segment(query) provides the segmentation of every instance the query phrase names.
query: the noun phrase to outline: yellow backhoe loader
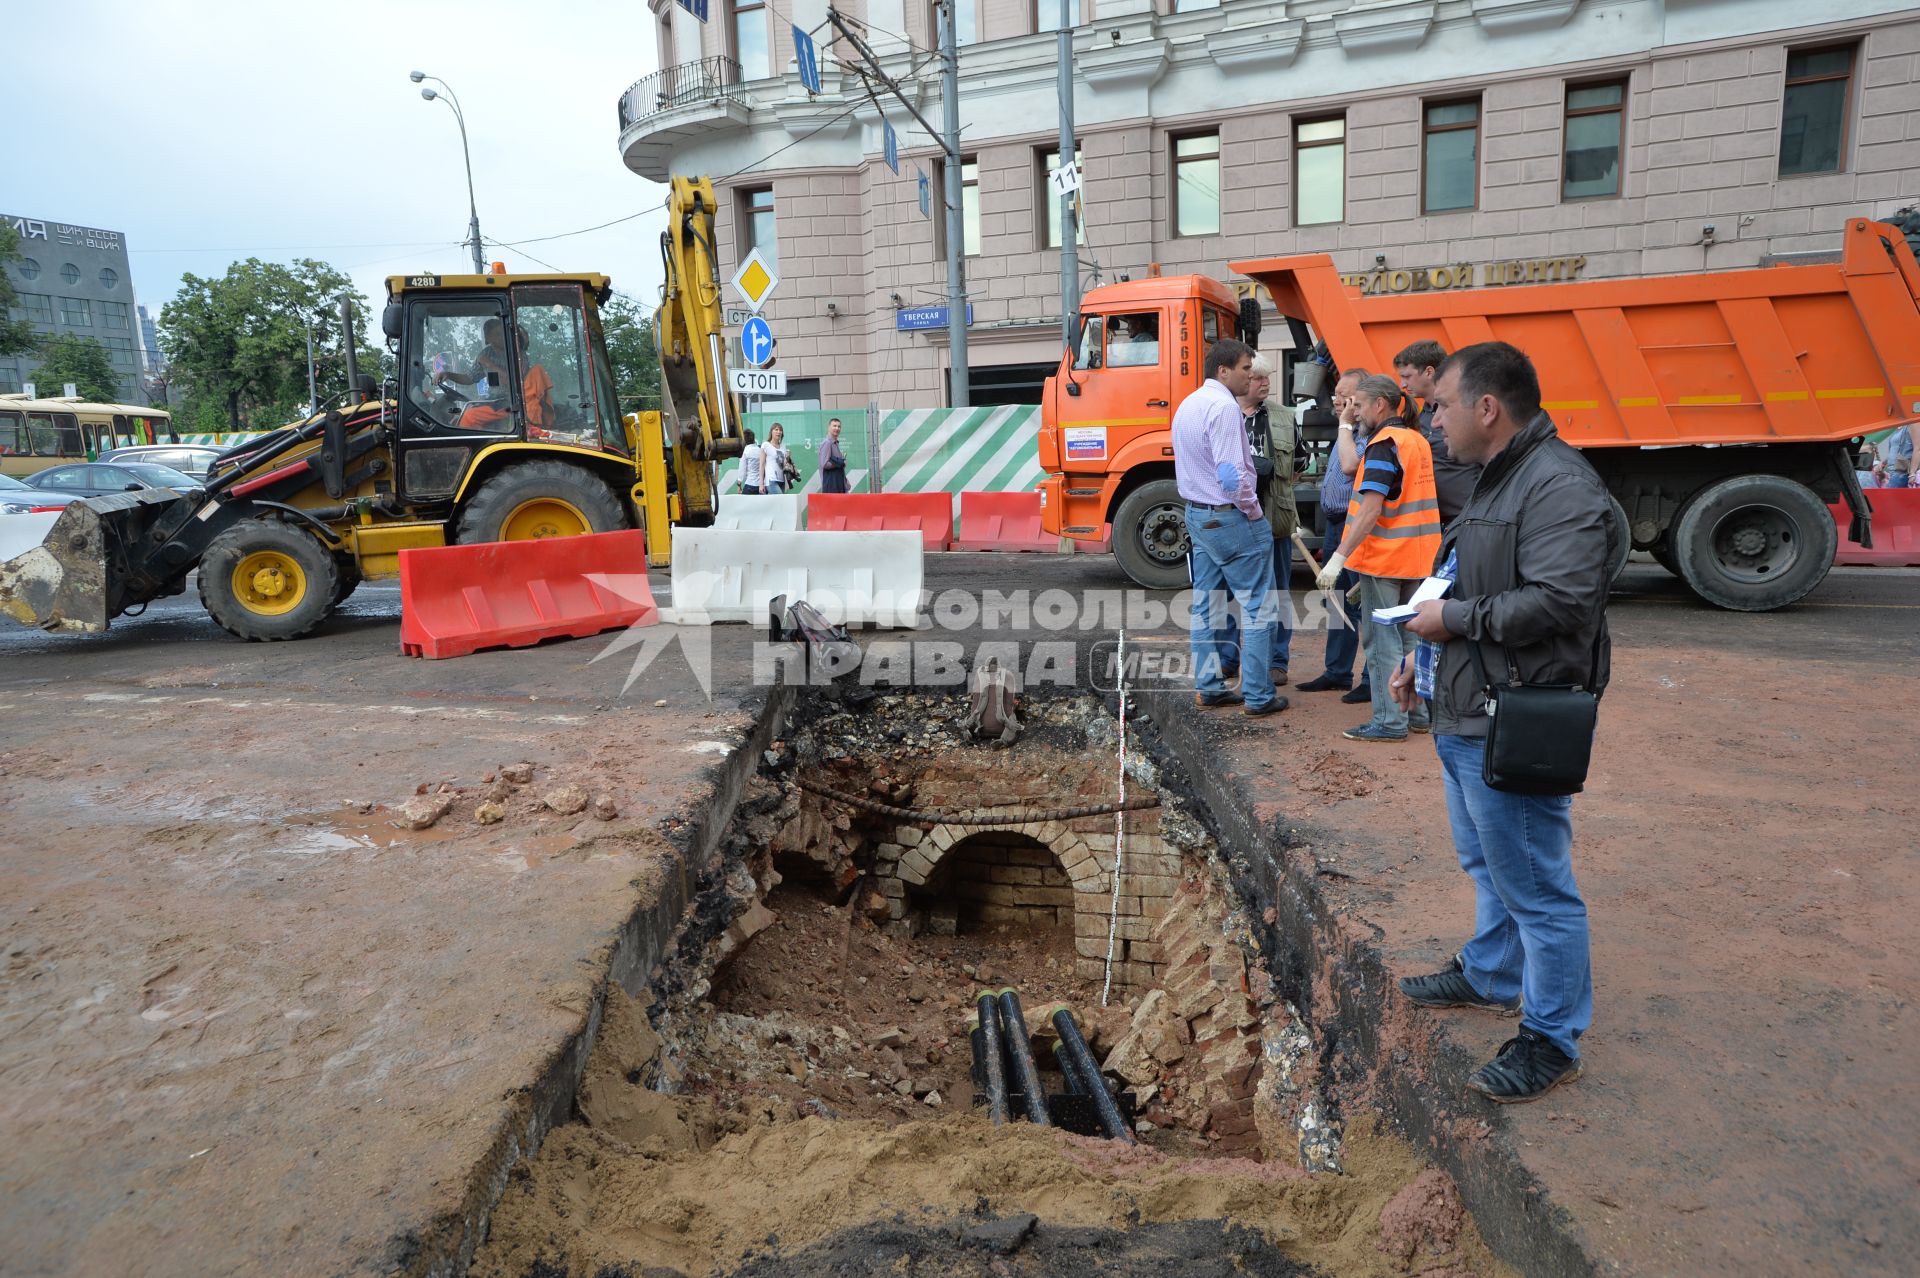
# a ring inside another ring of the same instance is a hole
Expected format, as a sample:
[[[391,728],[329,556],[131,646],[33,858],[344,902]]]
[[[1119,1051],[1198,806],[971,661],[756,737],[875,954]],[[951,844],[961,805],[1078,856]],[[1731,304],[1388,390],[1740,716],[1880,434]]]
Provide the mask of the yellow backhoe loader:
[[[183,590],[196,569],[201,599],[216,622],[240,638],[264,640],[299,638],[317,626],[363,580],[396,577],[401,549],[644,528],[651,563],[668,563],[672,523],[710,524],[716,508],[715,464],[741,451],[740,404],[727,388],[710,181],[674,179],[662,249],[668,275],[656,319],[665,413],[620,414],[599,313],[611,287],[601,274],[540,274],[392,276],[381,323],[397,373],[383,388],[349,366],[350,401],[249,442],[218,461],[202,491],[121,493],[70,504],[38,547],[0,565],[0,608],[19,621],[51,630],[102,631],[115,616]]]

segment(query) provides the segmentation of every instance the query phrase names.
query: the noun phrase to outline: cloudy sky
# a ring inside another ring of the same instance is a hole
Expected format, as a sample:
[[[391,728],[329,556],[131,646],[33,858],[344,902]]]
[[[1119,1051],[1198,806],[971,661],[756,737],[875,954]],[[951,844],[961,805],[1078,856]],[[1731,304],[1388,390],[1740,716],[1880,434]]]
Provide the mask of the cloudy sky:
[[[219,275],[236,259],[317,257],[347,271],[370,298],[382,299],[387,274],[466,269],[467,195],[456,120],[444,103],[423,101],[407,73],[417,68],[451,83],[466,114],[482,235],[507,242],[551,236],[638,213],[642,216],[598,232],[486,253],[514,269],[600,270],[623,291],[651,302],[658,294],[664,190],[625,169],[617,147],[616,100],[634,80],[658,68],[651,18],[642,0],[332,0],[320,6],[277,0],[98,0],[79,9],[53,3],[6,5],[7,70],[0,77],[0,212],[116,230],[126,235],[139,299],[155,312],[178,291],[181,274]]]

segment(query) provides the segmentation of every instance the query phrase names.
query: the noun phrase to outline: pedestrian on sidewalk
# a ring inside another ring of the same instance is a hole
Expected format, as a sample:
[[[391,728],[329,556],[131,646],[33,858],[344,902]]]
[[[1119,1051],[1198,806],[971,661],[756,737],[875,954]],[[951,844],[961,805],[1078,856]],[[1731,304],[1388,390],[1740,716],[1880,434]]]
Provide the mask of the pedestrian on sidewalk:
[[[1336,590],[1341,569],[1349,567],[1360,576],[1360,604],[1367,641],[1366,661],[1372,712],[1369,722],[1344,731],[1345,738],[1365,742],[1404,742],[1409,732],[1427,732],[1430,720],[1423,705],[1410,716],[1395,700],[1388,685],[1402,658],[1412,651],[1413,638],[1402,626],[1374,621],[1373,612],[1406,603],[1418,583],[1432,572],[1442,536],[1431,454],[1424,437],[1406,425],[1399,412],[1403,394],[1393,378],[1376,374],[1363,379],[1355,389],[1359,416],[1369,424],[1368,439],[1340,547],[1324,564],[1317,582],[1323,590]]]
[[[1355,422],[1354,389],[1368,373],[1365,369],[1351,369],[1337,377],[1330,402],[1339,427],[1321,482],[1319,498],[1324,528],[1321,545],[1323,555],[1337,549],[1343,535],[1360,449],[1354,442]],[[1359,610],[1347,596],[1357,581],[1351,572],[1343,569],[1331,594],[1330,616],[1322,674],[1297,686],[1300,691],[1352,690],[1354,661],[1358,650]],[[1361,695],[1354,700],[1367,703],[1371,695]],[[1344,618],[1348,624],[1340,627],[1337,618]],[[1362,671],[1362,686],[1369,693]]]
[[[828,423],[826,436],[820,444],[818,452],[818,464],[820,480],[820,491],[824,493],[845,493],[849,491],[846,469],[846,459],[839,442],[842,426],[841,419],[833,418]]]
[[[1185,502],[1193,591],[1190,620],[1190,648],[1195,666],[1196,704],[1206,709],[1241,703],[1247,716],[1265,716],[1286,709],[1287,698],[1275,694],[1270,674],[1273,562],[1271,531],[1256,497],[1254,466],[1239,398],[1247,391],[1252,374],[1253,348],[1235,339],[1219,339],[1205,350],[1202,385],[1180,402],[1171,427],[1177,490]],[[1228,691],[1222,674],[1220,652],[1229,594],[1243,609],[1240,693]]]
[[[1878,469],[1884,488],[1904,488],[1912,486],[1916,459],[1915,431],[1912,426],[1897,427],[1881,441],[1881,465]]]
[[[1452,522],[1471,496],[1481,467],[1454,460],[1442,433],[1435,424],[1432,399],[1439,366],[1446,358],[1446,349],[1438,341],[1422,340],[1409,345],[1395,356],[1394,367],[1401,389],[1411,399],[1417,399],[1422,405],[1415,424],[1431,449],[1442,526]]]
[[[790,483],[798,479],[797,468],[792,460],[790,452],[784,445],[784,426],[776,421],[769,429],[767,442],[762,446],[762,470],[765,494],[782,495],[786,493]]]
[[[1485,1008],[1509,1016],[1525,1007],[1518,1034],[1468,1080],[1468,1087],[1500,1103],[1532,1101],[1580,1075],[1578,1041],[1593,1018],[1588,916],[1571,868],[1571,797],[1522,794],[1490,787],[1483,775],[1489,721],[1482,665],[1530,685],[1578,685],[1599,695],[1608,682],[1610,647],[1604,618],[1614,529],[1607,491],[1591,464],[1562,440],[1541,407],[1538,377],[1526,355],[1504,342],[1466,346],[1443,363],[1435,394],[1436,417],[1456,458],[1485,468],[1462,517],[1448,529],[1440,558],[1456,560],[1451,597],[1422,603],[1406,627],[1421,639],[1442,646],[1434,666],[1432,714],[1452,833],[1460,863],[1476,887],[1475,933],[1452,963],[1437,973],[1400,980],[1401,992],[1421,1006]],[[1405,708],[1417,701],[1413,660],[1393,675],[1393,691]]]
[[[762,446],[756,442],[756,435],[750,428],[744,431],[745,445],[741,454],[740,467],[741,491],[743,495],[762,495],[764,491],[763,484],[763,455]]]

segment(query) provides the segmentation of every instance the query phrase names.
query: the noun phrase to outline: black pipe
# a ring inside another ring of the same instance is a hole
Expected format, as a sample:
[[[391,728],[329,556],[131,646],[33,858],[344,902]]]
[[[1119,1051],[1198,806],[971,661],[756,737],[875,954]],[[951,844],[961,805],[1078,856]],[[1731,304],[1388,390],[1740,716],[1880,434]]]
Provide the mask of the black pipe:
[[[1089,1049],[1069,1010],[1063,1007],[1055,1011],[1052,1021],[1059,1035],[1061,1045],[1085,1080],[1091,1083],[1090,1092],[1101,1126],[1109,1137],[1131,1144],[1136,1142]]]
[[[984,992],[978,996],[977,1006],[984,1062],[985,1087],[990,1118],[995,1125],[1005,1123],[1010,1119],[1003,1054],[1002,1037],[995,998],[992,993]]]
[[[1029,1121],[1041,1126],[1051,1126],[1051,1120],[1018,995],[1014,989],[1003,989],[998,997],[1005,1046],[1013,1065],[1015,1074],[1025,1095]]]
[[[1081,1076],[1069,1053],[1064,1050],[1062,1045],[1056,1040],[1052,1049],[1056,1066],[1063,1076],[1068,1095],[1090,1096],[1090,1092]]]

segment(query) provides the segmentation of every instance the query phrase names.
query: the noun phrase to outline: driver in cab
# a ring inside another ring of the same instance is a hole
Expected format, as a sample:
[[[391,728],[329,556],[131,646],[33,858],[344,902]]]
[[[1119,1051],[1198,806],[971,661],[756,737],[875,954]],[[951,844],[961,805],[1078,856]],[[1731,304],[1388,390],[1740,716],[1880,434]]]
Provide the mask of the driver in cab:
[[[500,405],[510,376],[505,355],[504,325],[497,319],[488,319],[484,327],[485,347],[476,358],[472,370],[465,374],[443,369],[435,374],[435,384],[451,381],[471,386],[486,381],[483,394],[498,397],[497,402],[473,402],[461,412],[455,425],[464,429],[483,429],[508,417],[508,411]],[[516,327],[517,346],[521,364],[526,370],[522,380],[523,403],[528,421],[529,435],[538,438],[552,421],[552,379],[542,365],[528,363],[528,344],[525,332]]]

